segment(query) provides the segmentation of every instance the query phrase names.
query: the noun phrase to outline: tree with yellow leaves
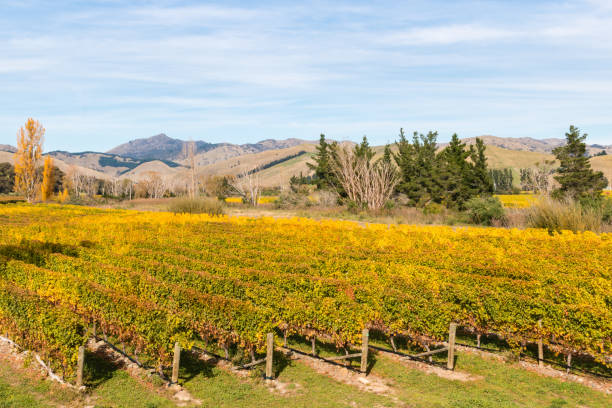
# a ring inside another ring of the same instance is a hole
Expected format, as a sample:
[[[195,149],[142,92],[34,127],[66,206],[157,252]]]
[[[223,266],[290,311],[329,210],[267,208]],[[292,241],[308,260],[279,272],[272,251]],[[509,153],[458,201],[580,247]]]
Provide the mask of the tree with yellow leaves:
[[[41,189],[42,201],[46,201],[52,196],[53,192],[54,181],[53,168],[53,160],[50,156],[46,156],[44,163],[43,178]]]
[[[17,151],[15,154],[15,191],[24,195],[28,202],[34,202],[38,191],[39,178],[36,173],[36,166],[42,155],[42,148],[43,138],[45,130],[41,124],[36,120],[30,118],[25,122],[25,127],[21,127],[17,135]]]

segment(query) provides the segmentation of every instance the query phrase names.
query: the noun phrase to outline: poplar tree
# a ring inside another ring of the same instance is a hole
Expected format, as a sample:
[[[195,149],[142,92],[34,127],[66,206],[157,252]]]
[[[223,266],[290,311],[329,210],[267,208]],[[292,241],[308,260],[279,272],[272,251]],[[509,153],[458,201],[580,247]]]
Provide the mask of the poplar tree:
[[[50,156],[46,156],[44,163],[43,176],[43,180],[41,186],[41,197],[42,201],[46,201],[52,196],[54,189],[54,177],[53,160]]]
[[[15,191],[24,195],[28,202],[33,202],[36,198],[40,181],[37,175],[36,168],[42,154],[42,146],[45,130],[39,122],[30,117],[26,122],[24,127],[21,127],[17,135],[17,151],[14,156],[15,160]]]

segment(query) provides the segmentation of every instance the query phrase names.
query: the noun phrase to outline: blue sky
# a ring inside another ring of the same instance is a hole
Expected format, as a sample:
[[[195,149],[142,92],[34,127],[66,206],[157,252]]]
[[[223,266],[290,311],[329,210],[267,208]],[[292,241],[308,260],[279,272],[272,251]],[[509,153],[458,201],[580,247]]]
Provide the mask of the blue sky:
[[[331,138],[357,140],[366,134],[375,145],[395,141],[400,127],[410,131],[438,130],[443,142],[455,131],[462,137],[489,134],[512,137],[561,137],[571,123],[589,133],[589,142],[612,144],[612,0],[540,1],[349,1],[278,2],[88,1],[0,1],[0,143],[15,144],[15,133],[30,115],[40,120],[47,129],[45,150],[107,150],[122,142],[163,132],[174,138],[245,143],[270,138],[317,138],[322,131]]]

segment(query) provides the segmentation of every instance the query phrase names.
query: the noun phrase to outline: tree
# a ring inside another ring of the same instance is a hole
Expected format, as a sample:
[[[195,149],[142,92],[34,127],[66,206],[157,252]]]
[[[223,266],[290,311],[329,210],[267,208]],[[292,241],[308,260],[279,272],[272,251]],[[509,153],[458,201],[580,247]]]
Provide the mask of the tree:
[[[24,195],[28,202],[33,202],[38,192],[39,179],[36,172],[37,165],[42,155],[42,146],[45,130],[39,122],[30,117],[26,122],[24,127],[21,127],[17,135],[17,151],[15,154],[15,183],[14,187],[16,191]]]
[[[334,185],[334,176],[331,168],[332,156],[332,152],[336,146],[335,142],[331,144],[327,143],[324,134],[321,134],[319,144],[316,148],[316,152],[313,156],[314,163],[307,163],[309,168],[314,171],[314,180],[318,189],[323,189],[331,187]]]
[[[431,202],[440,202],[442,198],[440,179],[439,162],[436,154],[437,148],[437,139],[438,133],[430,131],[427,135],[419,134],[415,131],[411,142],[408,141],[404,133],[403,129],[400,129],[400,139],[396,143],[398,151],[393,157],[399,169],[401,181],[396,189],[400,192],[406,194],[411,201],[413,205],[424,206]]]
[[[391,196],[399,180],[397,172],[394,165],[389,162],[379,161],[373,164],[371,162],[372,155],[363,150],[344,148],[336,148],[332,170],[343,191],[349,200],[360,207],[365,207],[372,210],[377,210],[383,207]]]
[[[514,188],[513,183],[513,173],[511,168],[505,168],[503,169],[493,169],[489,170],[489,174],[491,179],[493,183],[494,192],[503,194],[512,192]],[[521,175],[523,170],[521,169]]]
[[[494,190],[493,182],[490,176],[487,165],[487,159],[485,153],[486,148],[483,141],[476,137],[476,144],[470,146],[470,158],[472,163],[473,181],[472,189],[480,195],[490,195]]]
[[[560,163],[559,167],[554,178],[561,186],[552,193],[557,197],[570,197],[576,199],[591,197],[595,199],[599,199],[603,189],[609,184],[601,171],[596,172],[592,170],[590,162],[586,152],[586,145],[584,142],[588,134],[580,134],[580,129],[570,125],[569,132],[565,134],[566,138],[566,145],[553,149],[553,153]]]
[[[54,189],[53,166],[53,159],[49,156],[47,156],[44,162],[43,179],[41,187],[41,193],[42,201],[47,201],[53,194]]]
[[[386,144],[384,149],[383,156],[380,160],[385,163],[391,163],[392,161],[392,154],[391,149],[389,144]]]
[[[0,163],[0,194],[6,194],[12,192],[14,189],[14,184],[15,174],[13,165],[9,163]]]
[[[250,170],[245,171],[235,177],[228,179],[229,184],[234,192],[240,195],[244,200],[248,201],[252,205],[257,207],[261,193],[260,166],[258,166]]]
[[[366,163],[370,166],[371,161],[375,154],[374,150],[370,146],[366,136],[363,136],[362,141],[360,144],[355,145],[354,149],[354,153],[356,157],[360,158],[364,158]]]
[[[189,168],[189,174],[188,193],[191,198],[195,198],[199,193],[199,188],[197,162],[195,155],[196,153],[196,146],[195,142],[191,141],[184,144],[184,154],[187,160]]]
[[[149,171],[145,173],[145,178],[141,182],[143,188],[145,192],[148,197],[153,199],[162,198],[166,192],[168,188],[166,182],[158,172],[154,171]]]
[[[457,134],[453,134],[450,143],[440,154],[442,167],[441,176],[441,182],[443,186],[443,200],[447,207],[454,207],[462,209],[465,203],[472,197],[476,195],[474,189],[470,165],[467,161],[470,153],[465,144],[459,140]]]

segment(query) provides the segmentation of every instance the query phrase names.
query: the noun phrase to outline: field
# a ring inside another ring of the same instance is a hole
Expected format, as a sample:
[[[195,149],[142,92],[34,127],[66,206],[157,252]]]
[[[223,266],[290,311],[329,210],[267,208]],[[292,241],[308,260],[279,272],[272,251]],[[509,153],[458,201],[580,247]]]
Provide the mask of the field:
[[[6,204],[0,213],[0,329],[25,347],[43,354],[57,372],[73,382],[77,351],[91,335],[93,325],[147,364],[168,372],[175,341],[188,350],[193,346],[231,349],[236,359],[263,352],[266,333],[275,332],[279,342],[285,332],[299,345],[314,336],[325,341],[333,353],[360,347],[362,329],[369,328],[384,344],[391,335],[410,340],[407,346],[421,350],[447,339],[449,323],[457,322],[464,331],[503,339],[505,350],[520,351],[542,339],[551,358],[571,353],[577,362],[583,359],[600,372],[608,374],[612,352],[612,234],[568,233],[549,235],[546,231],[360,224],[343,221],[225,217],[92,209],[71,206]],[[371,369],[371,374],[403,377],[397,366],[381,357]],[[304,376],[304,372],[287,369],[286,376]],[[464,356],[465,368],[480,364]],[[365,399],[357,405],[369,406]]]

